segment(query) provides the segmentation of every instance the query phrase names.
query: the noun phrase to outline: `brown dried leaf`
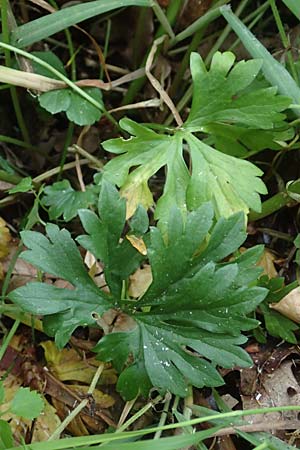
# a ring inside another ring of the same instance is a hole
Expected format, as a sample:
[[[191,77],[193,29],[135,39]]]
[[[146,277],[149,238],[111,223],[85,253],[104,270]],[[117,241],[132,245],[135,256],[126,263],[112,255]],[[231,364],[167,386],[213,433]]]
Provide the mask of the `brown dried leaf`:
[[[49,368],[54,375],[61,381],[77,381],[90,384],[93,378],[96,368],[102,363],[93,358],[82,358],[78,352],[74,348],[68,349],[66,348],[59,351],[53,341],[47,341],[40,343],[45,352],[45,357]],[[115,384],[117,380],[116,372],[112,369],[105,369],[101,377],[100,382],[106,384]]]
[[[277,303],[270,304],[269,306],[295,322],[300,324],[300,287],[297,287],[290,292]]]
[[[262,256],[258,263],[258,265],[262,267],[264,269],[263,274],[263,275],[267,275],[269,278],[273,278],[277,277],[278,274],[276,269],[274,265],[274,262],[276,259],[275,255],[269,250],[265,248]]]
[[[138,298],[142,296],[146,291],[152,282],[152,274],[150,265],[146,265],[142,268],[137,270],[134,274],[130,276],[130,281],[129,288],[128,292],[130,296],[134,298]]]

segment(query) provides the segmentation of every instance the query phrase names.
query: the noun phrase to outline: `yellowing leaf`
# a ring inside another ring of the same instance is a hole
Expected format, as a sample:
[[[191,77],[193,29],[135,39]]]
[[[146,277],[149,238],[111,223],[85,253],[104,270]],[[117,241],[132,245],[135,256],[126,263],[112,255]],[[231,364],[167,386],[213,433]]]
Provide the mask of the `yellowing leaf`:
[[[6,225],[5,221],[0,217],[0,258],[2,258],[6,256],[9,252],[9,248],[8,245],[11,239],[10,232]]]
[[[101,363],[94,358],[83,359],[74,348],[58,350],[53,341],[47,341],[42,343],[41,344],[45,353],[45,357],[50,369],[60,381],[65,381],[70,380],[83,382],[88,384],[92,381],[96,368]],[[114,370],[109,369],[104,371],[101,380],[106,384],[114,384],[117,380]]]
[[[300,323],[300,286],[291,291],[277,303],[270,304],[270,308],[274,309],[295,322]]]
[[[143,255],[147,255],[147,251],[146,246],[142,238],[138,237],[134,235],[126,235],[127,240],[131,243],[131,245]]]
[[[260,266],[264,269],[263,274],[268,276],[269,278],[273,278],[277,277],[278,274],[274,265],[274,262],[276,258],[274,254],[269,250],[265,248],[261,258],[258,263],[259,267]]]
[[[152,194],[147,184],[141,177],[139,173],[137,174],[134,173],[133,176],[129,176],[129,180],[122,188],[120,192],[122,197],[126,198],[126,220],[133,216],[139,204],[141,205],[146,209],[153,205],[153,199]]]

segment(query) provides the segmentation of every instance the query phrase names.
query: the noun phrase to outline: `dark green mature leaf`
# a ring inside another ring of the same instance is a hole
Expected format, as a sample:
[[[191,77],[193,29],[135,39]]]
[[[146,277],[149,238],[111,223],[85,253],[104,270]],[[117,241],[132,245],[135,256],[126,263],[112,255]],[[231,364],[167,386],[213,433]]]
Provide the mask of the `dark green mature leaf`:
[[[68,233],[51,224],[47,226],[48,239],[39,233],[25,231],[22,236],[25,244],[29,249],[23,253],[23,258],[45,271],[69,281],[76,288],[63,290],[44,283],[31,283],[12,292],[9,297],[27,311],[47,316],[44,320],[46,333],[55,334],[58,345],[63,345],[77,325],[93,325],[96,312],[99,316],[112,307],[122,310],[127,329],[123,332],[114,332],[103,337],[94,349],[101,360],[112,361],[119,371],[124,369],[119,378],[118,389],[127,400],[133,398],[139,393],[147,395],[150,386],[182,396],[186,396],[189,383],[198,387],[221,385],[223,380],[214,366],[219,365],[224,367],[243,366],[252,364],[248,354],[239,346],[247,340],[240,332],[257,326],[257,321],[246,317],[266,296],[265,288],[254,287],[258,269],[253,267],[260,255],[260,248],[252,249],[230,263],[220,262],[240,246],[245,237],[243,212],[220,220],[213,227],[213,209],[211,204],[205,204],[196,210],[187,214],[185,221],[177,208],[171,210],[166,235],[156,228],[151,228],[150,235],[145,238],[154,282],[139,301],[124,297],[124,282],[139,264],[142,258],[126,239],[121,239],[126,219],[125,202],[105,179],[102,183],[99,199],[99,216],[88,210],[81,210],[80,215],[87,234],[77,239],[100,260],[104,263],[106,280],[110,288],[111,296],[106,295],[96,287],[85,270],[77,246]],[[144,212],[140,207],[130,223],[133,232],[145,233],[148,223]]]
[[[268,276],[263,276],[259,281],[259,285],[268,288],[269,292],[265,300],[260,306],[260,311],[263,316],[266,330],[271,336],[278,337],[293,344],[297,344],[297,338],[294,332],[299,329],[299,325],[268,306],[271,303],[277,303],[299,284],[296,282],[291,283],[285,287],[283,278],[268,279]]]
[[[60,112],[65,112],[69,120],[81,126],[87,125],[91,125],[101,118],[102,111],[91,104],[70,88],[65,88],[67,89],[54,90],[43,93],[38,98],[40,105],[53,115]],[[90,87],[82,89],[103,106],[101,91],[97,88]]]
[[[90,251],[93,255],[104,263],[104,270],[106,282],[109,286],[112,293],[118,297],[121,295],[122,283],[136,270],[143,258],[130,243],[127,239],[121,240],[126,220],[126,207],[125,200],[119,197],[118,192],[115,187],[103,180],[99,197],[98,210],[100,218],[94,213],[88,210],[80,210],[79,215],[83,226],[88,235],[79,236],[77,240],[83,247]]]
[[[272,129],[275,123],[282,122],[285,116],[279,112],[288,108],[291,102],[289,98],[276,95],[276,87],[244,91],[255,79],[263,64],[262,60],[239,61],[234,67],[235,55],[230,52],[216,52],[213,57],[210,69],[208,73],[198,52],[191,54],[191,68],[193,80],[193,101],[189,116],[184,126],[193,131],[200,131],[204,125],[215,122],[235,123],[259,129]]]
[[[50,65],[64,75],[67,76],[67,74],[63,63],[53,52],[49,51],[36,51],[30,53],[48,63]],[[59,79],[58,77],[49,70],[38,64],[34,61],[32,61],[31,65],[32,63],[33,72],[50,78]]]
[[[30,249],[22,253],[21,257],[43,271],[68,281],[73,285],[75,289],[61,289],[49,284],[39,283],[30,283],[10,293],[9,298],[15,303],[20,305],[24,310],[33,314],[50,315],[55,315],[55,319],[44,317],[45,326],[52,330],[51,334],[55,335],[57,345],[61,347],[66,344],[72,333],[79,326],[95,325],[92,313],[96,313],[101,316],[110,306],[109,297],[96,286],[86,271],[79,251],[67,230],[60,230],[55,224],[48,224],[46,228],[48,238],[40,233],[29,231],[22,232],[23,243]]]
[[[41,203],[49,208],[49,216],[50,220],[57,219],[62,215],[64,219],[67,222],[74,218],[78,213],[78,209],[86,208],[97,203],[97,195],[99,192],[100,186],[87,186],[85,191],[75,191],[71,186],[69,180],[62,180],[44,188],[44,196]]]
[[[215,229],[211,230],[212,220],[212,207],[206,204],[188,215],[186,224],[183,223],[180,213],[174,214],[170,220],[166,242],[158,228],[151,229],[148,251],[153,277],[153,283],[141,299],[134,304],[134,311],[129,303],[126,307],[126,312],[136,321],[136,326],[127,333],[113,333],[100,340],[95,349],[100,359],[113,362],[119,369],[129,356],[134,359],[135,363],[124,371],[119,380],[118,388],[127,399],[132,398],[144,387],[138,381],[149,378],[152,384],[161,390],[168,390],[183,397],[187,394],[187,383],[200,387],[221,385],[222,380],[214,366],[218,364],[224,367],[246,366],[252,363],[247,353],[238,346],[247,340],[240,332],[254,327],[257,322],[246,317],[264,298],[267,292],[263,289],[249,286],[257,278],[257,271],[251,267],[255,252],[227,265],[215,264],[240,245],[244,237],[244,215],[239,214],[218,223]],[[138,361],[140,379],[135,379],[135,383],[132,387],[132,374],[137,372],[136,365]],[[247,270],[247,285],[240,286],[245,276],[243,270]],[[205,239],[209,230],[211,235],[208,245]],[[228,229],[234,231],[227,240]],[[111,352],[110,348],[117,348],[116,352]],[[260,256],[256,248],[256,257]],[[122,343],[116,346],[117,341]]]

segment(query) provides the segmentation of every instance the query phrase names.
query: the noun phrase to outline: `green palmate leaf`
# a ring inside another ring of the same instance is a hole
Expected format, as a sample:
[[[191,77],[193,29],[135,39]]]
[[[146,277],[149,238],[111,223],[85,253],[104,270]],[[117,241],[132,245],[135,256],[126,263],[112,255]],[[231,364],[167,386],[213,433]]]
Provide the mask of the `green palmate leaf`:
[[[184,215],[187,208],[194,209],[206,201],[212,200],[218,217],[227,216],[242,209],[247,213],[250,208],[260,211],[260,199],[258,193],[266,193],[266,189],[262,181],[258,178],[262,173],[258,168],[249,162],[228,156],[203,143],[188,131],[178,132],[173,136],[160,135],[151,130],[128,119],[122,119],[120,123],[121,127],[134,136],[127,140],[119,139],[114,139],[107,141],[103,144],[105,150],[122,155],[108,162],[104,170],[104,176],[121,187],[121,194],[127,198],[128,216],[134,212],[139,203],[148,208],[153,202],[152,195],[147,185],[149,178],[155,174],[161,167],[167,166],[166,180],[163,193],[157,204],[155,216],[165,230],[170,210],[174,203]],[[183,157],[183,139],[188,143],[192,162],[192,170],[190,174]],[[131,167],[136,168],[130,172]]]
[[[143,258],[130,243],[127,239],[120,240],[124,229],[126,218],[126,205],[124,199],[121,199],[115,187],[103,180],[100,193],[98,207],[99,217],[94,213],[88,210],[80,210],[79,215],[85,230],[88,234],[77,238],[78,242],[85,248],[90,251],[93,255],[104,263],[105,279],[109,286],[112,293],[117,296],[121,296],[122,284],[123,280],[127,279],[132,272],[138,267]],[[141,227],[141,222],[142,218],[140,217],[135,227]],[[144,228],[148,228],[148,222],[145,223]]]
[[[189,214],[185,225],[179,211],[174,211],[168,223],[167,241],[163,239],[161,232],[155,228],[151,229],[148,251],[153,277],[153,283],[143,297],[132,306],[129,301],[125,308],[126,313],[134,319],[135,323],[127,333],[114,333],[101,339],[95,349],[100,359],[113,362],[119,371],[129,357],[135,361],[121,373],[118,383],[118,388],[126,399],[133,398],[139,392],[145,393],[145,387],[151,384],[162,390],[167,390],[184,397],[187,393],[187,383],[197,386],[217,386],[223,382],[214,366],[218,364],[224,367],[251,365],[251,360],[246,352],[238,346],[247,340],[239,332],[251,329],[257,322],[246,317],[265,297],[266,291],[261,288],[248,286],[257,278],[257,270],[253,268],[253,262],[259,258],[262,249],[252,250],[249,256],[244,256],[227,265],[216,263],[240,245],[245,236],[243,214],[238,214],[230,218],[219,221],[215,228],[211,229],[213,211],[210,205],[206,204],[194,212]],[[208,230],[211,236],[208,244],[206,238]],[[232,234],[228,238],[228,230],[232,230]],[[134,376],[135,383],[131,383]],[[247,284],[242,283],[247,279]]]
[[[190,148],[192,163],[192,172],[187,191],[187,204],[190,209],[196,209],[201,203],[212,200],[217,217],[227,217],[237,211],[243,210],[247,214],[250,208],[256,211],[260,211],[261,205],[259,194],[263,194],[267,193],[266,187],[259,177],[263,172],[255,166],[247,161],[234,158],[217,151],[203,143],[197,138],[191,134],[187,134],[186,139]]]
[[[44,320],[46,332],[55,336],[57,345],[61,347],[66,343],[74,330],[79,326],[94,325],[93,313],[100,315],[110,307],[109,296],[97,288],[86,270],[78,250],[67,229],[60,230],[55,224],[48,224],[46,228],[48,238],[37,232],[27,231],[22,232],[23,243],[30,249],[22,253],[21,257],[43,271],[68,281],[75,289],[61,289],[49,284],[39,283],[30,283],[10,293],[9,297],[15,304],[20,304],[25,311],[35,314],[41,314],[46,316]]]
[[[64,75],[67,76],[67,74],[63,63],[62,62],[53,52],[49,51],[35,51],[37,52],[32,52],[33,55],[46,62],[52,66],[54,68]],[[32,61],[32,66],[34,73],[36,73],[47,77],[52,78],[58,79],[58,77],[50,71],[34,61]]]
[[[231,10],[230,5],[225,5],[220,8],[221,13],[238,36],[250,55],[254,58],[260,58],[262,62],[262,70],[266,79],[270,82],[270,84],[277,88],[280,93],[287,96],[292,99],[291,103],[299,104],[300,98],[300,88],[285,67],[271,55],[264,45],[260,42],[236,15]],[[300,116],[299,108],[292,108],[292,105],[291,106],[295,115]]]
[[[40,394],[36,391],[32,391],[28,388],[23,388],[19,388],[12,401],[10,407],[10,411],[18,416],[29,419],[34,419],[40,415],[44,407],[44,403]]]
[[[100,119],[102,112],[97,108],[84,99],[76,92],[69,88],[56,90],[46,92],[40,95],[38,98],[40,105],[48,111],[53,114],[61,112],[65,112],[69,120],[81,126],[86,125],[90,125]],[[97,88],[84,88],[83,90],[99,103],[103,106],[101,91]]]
[[[24,243],[29,249],[23,253],[22,257],[42,270],[69,281],[75,289],[60,289],[49,284],[31,283],[10,293],[9,298],[29,312],[44,315],[45,331],[55,336],[59,346],[63,345],[78,325],[94,325],[94,318],[113,307],[123,312],[126,331],[109,334],[102,338],[95,349],[100,359],[112,362],[121,373],[118,383],[118,389],[126,399],[132,399],[139,393],[146,395],[152,385],[163,391],[169,390],[175,394],[185,397],[188,384],[199,386],[214,386],[222,384],[222,379],[214,366],[234,367],[234,365],[245,366],[252,363],[250,357],[240,346],[247,339],[240,333],[256,326],[258,321],[246,317],[266,296],[265,288],[254,286],[258,275],[258,269],[253,267],[261,255],[261,247],[252,248],[230,263],[222,263],[223,259],[236,250],[245,239],[244,216],[241,212],[226,219],[222,218],[213,226],[213,206],[206,203],[183,219],[180,209],[173,207],[165,234],[153,226],[145,239],[153,277],[153,282],[141,299],[133,300],[125,296],[124,282],[139,264],[142,258],[126,239],[121,239],[125,224],[125,201],[119,197],[116,188],[103,179],[98,206],[99,216],[88,210],[81,210],[80,214],[84,228],[88,234],[79,238],[80,243],[104,263],[106,280],[110,289],[110,295],[104,293],[96,287],[84,268],[78,249],[66,230],[59,231],[58,227],[52,224],[47,225],[48,238],[37,232],[22,232]],[[131,231],[140,236],[144,234],[148,225],[145,211],[139,207],[130,224]]]
[[[62,216],[65,221],[69,221],[75,217],[78,213],[78,209],[87,208],[92,205],[95,205],[97,201],[97,195],[99,192],[100,187],[92,185],[86,187],[86,191],[75,191],[71,186],[69,180],[63,180],[55,183],[50,186],[45,187],[44,192],[44,196],[42,200],[42,204],[47,207],[49,207],[49,216],[51,220],[56,219]]]
[[[290,140],[294,137],[294,132],[292,128],[286,127],[275,128],[271,130],[260,130],[228,124],[215,123],[205,126],[205,130],[210,136],[204,142],[229,155],[237,157],[247,157],[250,150],[251,154],[267,149],[278,150],[282,150],[286,142]]]
[[[33,189],[32,178],[30,177],[25,177],[14,187],[8,190],[10,191],[7,191],[11,194],[23,192],[27,192]]]
[[[280,112],[289,107],[291,99],[281,96],[276,96],[276,87],[251,90],[249,86],[253,83],[263,64],[262,60],[241,61],[234,66],[235,56],[230,52],[221,53],[217,51],[212,60],[210,69],[207,73],[199,54],[191,53],[191,68],[193,80],[193,101],[189,116],[184,126],[190,130],[195,131],[202,130],[205,125],[215,122],[235,123],[259,129],[268,129],[273,128],[274,124],[283,121],[284,117]]]
[[[118,139],[112,139],[102,144],[105,150],[122,155],[112,160],[105,166],[104,173],[108,179],[122,188],[121,191],[122,195],[128,199],[128,215],[132,215],[138,205],[141,204],[147,209],[153,202],[153,198],[148,186],[148,179],[152,176],[162,167],[167,165],[168,170],[166,178],[166,189],[162,198],[163,208],[158,204],[162,216],[164,211],[168,211],[171,205],[175,203],[179,209],[186,210],[185,194],[188,178],[188,171],[182,156],[182,138],[180,135],[172,136],[166,136],[158,134],[144,126],[140,125],[129,119],[121,119],[120,126],[134,137],[128,140]],[[129,173],[131,167],[138,166],[136,169]]]

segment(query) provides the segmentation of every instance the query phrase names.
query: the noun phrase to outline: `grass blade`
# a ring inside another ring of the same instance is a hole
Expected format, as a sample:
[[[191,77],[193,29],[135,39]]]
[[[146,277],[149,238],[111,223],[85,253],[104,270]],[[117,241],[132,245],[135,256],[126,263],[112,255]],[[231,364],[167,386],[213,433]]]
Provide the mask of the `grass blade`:
[[[299,0],[282,0],[283,2],[297,18],[300,20],[300,4]]]
[[[150,7],[152,6],[152,0],[96,0],[91,2],[76,4],[78,5],[71,6],[29,22],[12,31],[11,36],[11,42],[16,46],[20,48],[32,45],[34,43],[46,38],[71,26],[97,15],[105,13],[121,7],[133,6]]]
[[[262,70],[266,79],[274,86],[277,86],[279,93],[290,97],[295,105],[299,105],[300,99],[300,89],[292,77],[282,64],[277,61],[251,32],[247,28],[230,9],[227,5],[220,8],[221,13],[238,36],[247,50],[253,58],[263,59],[263,63]],[[300,117],[300,108],[290,106],[296,116]]]

